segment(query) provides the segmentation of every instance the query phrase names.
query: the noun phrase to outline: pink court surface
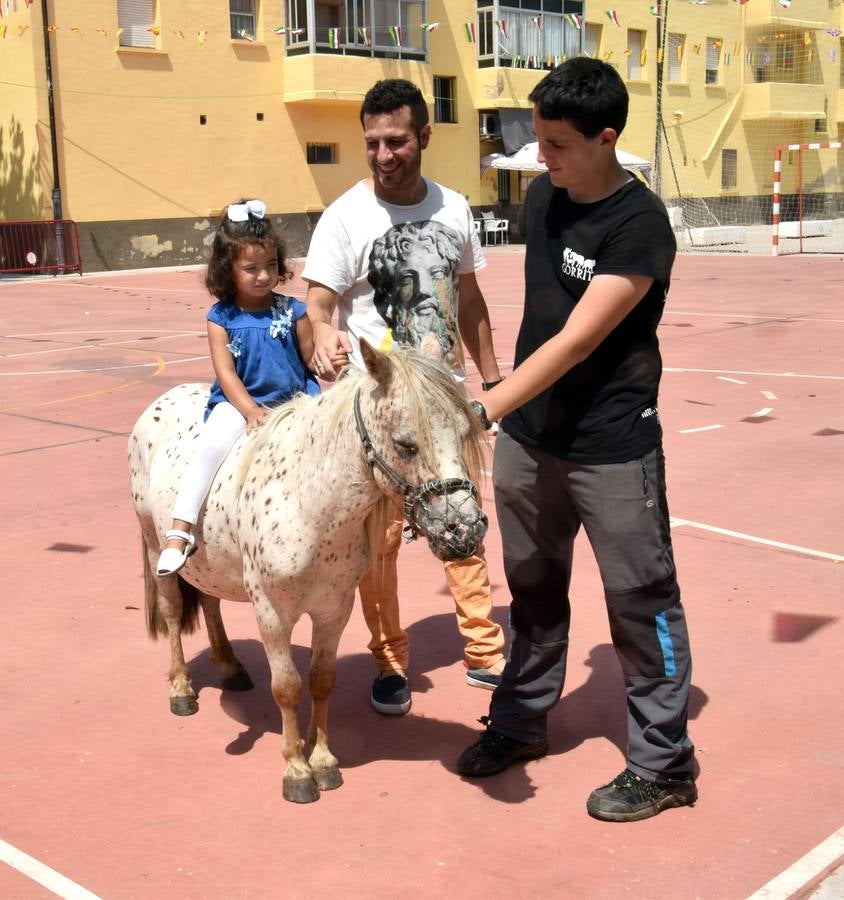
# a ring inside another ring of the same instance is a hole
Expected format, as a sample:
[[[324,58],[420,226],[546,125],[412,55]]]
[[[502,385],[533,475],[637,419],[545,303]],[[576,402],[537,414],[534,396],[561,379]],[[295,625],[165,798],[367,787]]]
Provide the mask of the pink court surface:
[[[201,710],[188,719],[168,713],[167,645],[146,638],[138,534],[128,490],[125,437],[146,405],[177,382],[210,380],[203,319],[208,302],[198,269],[0,282],[0,448],[4,593],[0,829],[0,897],[204,898],[564,898],[774,898],[809,890],[844,856],[844,669],[842,481],[844,450],[844,316],[841,257],[764,259],[679,257],[661,332],[665,368],[661,403],[675,548],[695,658],[689,729],[698,751],[698,805],[630,825],[609,825],[586,816],[585,797],[624,768],[625,710],[620,671],[611,648],[597,569],[585,540],[576,549],[570,667],[564,696],[550,719],[550,756],[475,783],[456,776],[455,758],[472,741],[491,695],[466,685],[462,646],[441,567],[422,542],[404,547],[400,559],[401,603],[411,640],[413,707],[408,716],[389,720],[370,710],[368,694],[373,673],[362,615],[357,607],[342,640],[330,721],[332,749],[340,759],[346,784],[310,806],[285,803],[281,796],[280,717],[269,690],[268,669],[249,605],[223,604],[229,635],[257,686],[249,693],[222,692],[203,629],[185,642]],[[480,278],[491,312],[498,356],[509,371],[520,317],[523,257],[521,248],[492,249]],[[508,599],[489,479],[482,487],[491,522],[487,546],[497,617],[506,624]],[[299,667],[308,662],[309,625],[303,621],[295,635]],[[288,290],[301,298],[304,285],[296,278]],[[480,392],[474,369],[468,387]]]

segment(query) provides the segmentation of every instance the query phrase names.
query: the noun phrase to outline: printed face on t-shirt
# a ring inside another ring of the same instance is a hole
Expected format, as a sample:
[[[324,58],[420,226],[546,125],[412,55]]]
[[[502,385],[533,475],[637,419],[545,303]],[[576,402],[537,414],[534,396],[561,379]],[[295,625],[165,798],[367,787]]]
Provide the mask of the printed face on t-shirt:
[[[390,329],[395,342],[419,348],[424,343],[428,348],[432,337],[436,339],[445,362],[453,366],[457,352],[456,272],[461,250],[460,236],[452,229],[438,222],[417,222],[395,226],[374,242],[370,256],[368,280],[374,289],[373,304]]]

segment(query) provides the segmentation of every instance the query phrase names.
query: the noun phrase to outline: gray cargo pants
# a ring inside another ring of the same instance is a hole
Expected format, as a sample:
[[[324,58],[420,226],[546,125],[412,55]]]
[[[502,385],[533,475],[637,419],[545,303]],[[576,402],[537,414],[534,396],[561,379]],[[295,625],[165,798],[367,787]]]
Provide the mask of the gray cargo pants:
[[[691,778],[693,746],[686,733],[691,664],[687,630],[674,565],[664,481],[664,459],[661,448],[622,464],[586,465],[570,462],[520,444],[502,432],[497,438],[493,476],[497,515],[502,537],[505,571],[511,596],[512,646],[500,687],[493,694],[489,713],[493,730],[522,741],[536,742],[546,736],[548,711],[560,700],[564,684],[570,620],[569,590],[574,541],[581,524],[585,529],[601,573],[613,643],[624,673],[628,712],[628,767],[648,780],[664,781]]]

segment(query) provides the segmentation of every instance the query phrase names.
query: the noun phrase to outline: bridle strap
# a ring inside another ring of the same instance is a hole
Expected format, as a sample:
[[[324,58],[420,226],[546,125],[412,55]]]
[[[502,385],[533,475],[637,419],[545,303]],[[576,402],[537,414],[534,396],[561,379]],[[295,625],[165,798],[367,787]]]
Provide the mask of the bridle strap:
[[[360,386],[355,392],[353,405],[357,430],[365,449],[365,458],[370,467],[378,467],[401,491],[404,501],[404,515],[408,525],[403,530],[406,540],[411,541],[418,537],[419,529],[416,519],[415,506],[430,493],[446,494],[460,490],[468,491],[473,499],[477,501],[477,488],[471,480],[460,478],[442,479],[423,483],[418,485],[412,485],[391,467],[376,450],[363,420],[360,403],[360,395],[361,391]]]

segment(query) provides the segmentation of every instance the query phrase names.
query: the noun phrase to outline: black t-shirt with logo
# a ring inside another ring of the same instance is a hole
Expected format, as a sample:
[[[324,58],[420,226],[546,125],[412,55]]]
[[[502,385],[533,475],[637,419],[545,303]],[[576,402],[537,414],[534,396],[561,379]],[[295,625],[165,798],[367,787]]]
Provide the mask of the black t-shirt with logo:
[[[515,367],[561,330],[595,274],[642,275],[655,279],[647,294],[586,360],[572,368],[551,387],[503,419],[501,428],[516,440],[566,459],[588,464],[608,464],[628,461],[652,450],[662,439],[656,402],[662,367],[656,331],[661,317],[677,245],[663,204],[644,184],[635,178],[609,197],[595,203],[582,204],[571,201],[566,190],[554,187],[546,173],[534,180],[525,198],[524,217],[527,227],[525,269],[525,307],[516,346]]]

